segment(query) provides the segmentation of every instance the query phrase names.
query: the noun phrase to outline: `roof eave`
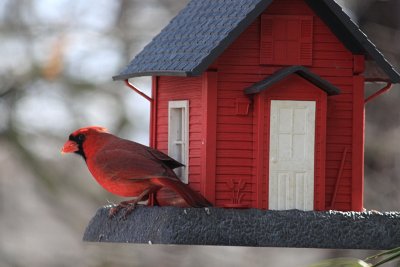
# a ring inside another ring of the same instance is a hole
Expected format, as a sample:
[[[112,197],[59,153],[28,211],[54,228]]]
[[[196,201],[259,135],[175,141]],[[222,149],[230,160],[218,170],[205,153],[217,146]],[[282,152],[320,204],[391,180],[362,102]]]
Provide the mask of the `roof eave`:
[[[180,71],[162,70],[158,70],[156,71],[148,71],[138,72],[126,74],[122,74],[114,76],[111,78],[115,81],[120,80],[125,80],[136,77],[151,76],[169,76],[188,77],[192,77],[201,75],[201,73],[198,73],[194,71]]]
[[[243,31],[245,31],[256,18],[274,1],[272,0],[264,0],[256,4],[252,11],[251,11],[238,23],[234,29],[227,34],[225,38],[210,51],[196,66],[193,70],[179,71],[163,71],[151,70],[126,74],[123,74],[126,69],[120,74],[113,77],[113,80],[121,80],[134,77],[143,76],[152,76],[157,75],[161,76],[165,75],[178,76],[198,76],[202,74],[234,41],[238,38]]]

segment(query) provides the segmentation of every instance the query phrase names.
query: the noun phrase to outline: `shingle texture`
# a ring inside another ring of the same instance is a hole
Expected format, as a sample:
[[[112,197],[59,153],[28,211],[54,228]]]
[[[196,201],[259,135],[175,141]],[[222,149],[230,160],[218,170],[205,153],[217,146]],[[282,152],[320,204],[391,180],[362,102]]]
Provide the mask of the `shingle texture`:
[[[141,206],[136,209],[124,220],[123,213],[113,218],[108,218],[108,208],[101,208],[90,222],[83,237],[84,241],[135,243],[170,244],[203,245],[245,246],[264,247],[296,247],[329,248],[376,249],[387,249],[400,246],[400,212],[394,212],[381,213],[375,212],[303,211],[296,210],[276,211],[267,211],[255,209],[191,208],[186,209],[173,207],[149,207]]]
[[[187,6],[137,55],[121,73],[113,77],[114,80],[126,79],[137,76],[165,75],[170,76],[194,76],[201,75],[234,40],[274,1],[272,0],[191,0]],[[389,80],[394,83],[400,83],[400,75],[367,37],[334,0],[304,0],[352,53],[364,55],[376,64],[381,71],[380,77],[375,77]]]
[[[216,58],[242,31],[246,29],[255,18],[269,5],[272,0],[192,0],[131,62],[120,74],[114,77],[114,79],[124,79],[135,76],[156,75],[174,75],[187,76],[200,75],[208,65],[212,63],[212,59]]]

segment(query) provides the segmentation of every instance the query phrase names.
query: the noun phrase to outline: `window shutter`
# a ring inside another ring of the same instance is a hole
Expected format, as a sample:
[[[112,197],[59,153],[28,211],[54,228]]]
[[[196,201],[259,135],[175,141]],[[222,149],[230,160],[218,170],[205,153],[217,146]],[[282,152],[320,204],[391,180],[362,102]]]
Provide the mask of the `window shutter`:
[[[261,16],[260,58],[260,64],[277,65],[312,65],[313,51],[313,18],[310,16],[272,15],[264,15]]]
[[[260,53],[260,63],[263,64],[272,64],[273,60],[273,53],[274,47],[273,40],[274,42],[273,33],[273,27],[274,21],[272,16],[265,15],[261,15],[261,32]]]
[[[300,64],[303,65],[312,65],[313,51],[313,18],[311,17],[302,17],[301,20],[301,31],[300,52]]]

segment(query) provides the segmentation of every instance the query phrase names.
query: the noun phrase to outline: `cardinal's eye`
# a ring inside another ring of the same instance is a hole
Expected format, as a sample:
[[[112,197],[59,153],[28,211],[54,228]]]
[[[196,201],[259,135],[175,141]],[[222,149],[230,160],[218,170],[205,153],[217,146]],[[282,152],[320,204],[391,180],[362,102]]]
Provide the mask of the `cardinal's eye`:
[[[85,140],[85,136],[83,134],[79,134],[77,137],[77,140],[81,142],[83,142]]]

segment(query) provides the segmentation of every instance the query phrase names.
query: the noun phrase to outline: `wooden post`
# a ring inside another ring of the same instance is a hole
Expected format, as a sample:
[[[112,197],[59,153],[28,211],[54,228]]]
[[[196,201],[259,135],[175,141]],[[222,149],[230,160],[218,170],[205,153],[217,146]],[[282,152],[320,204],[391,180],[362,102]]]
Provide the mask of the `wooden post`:
[[[156,140],[157,132],[156,134],[157,120],[157,107],[158,103],[157,103],[158,83],[158,76],[153,76],[152,79],[152,95],[153,101],[151,102],[150,113],[150,134],[149,141],[150,147],[155,148],[156,148]]]
[[[217,115],[217,72],[213,71],[208,71],[203,74],[202,91],[202,105],[203,109],[202,124],[201,153],[201,192],[211,203],[215,204],[216,170],[216,137]]]
[[[254,107],[255,117],[256,121],[254,125],[254,129],[255,139],[253,151],[254,151],[255,165],[256,189],[255,193],[256,207],[260,209],[264,207],[262,205],[263,201],[263,187],[266,183],[267,200],[268,198],[268,183],[264,181],[266,181],[264,170],[264,142],[266,133],[265,132],[265,93],[261,92],[254,96]],[[267,202],[267,209],[268,207],[268,200]]]
[[[352,169],[352,205],[351,210],[356,211],[362,211],[363,207],[364,176],[364,142],[365,120],[364,93],[364,77],[360,76],[355,76],[353,84],[353,136],[352,159],[353,168]]]

